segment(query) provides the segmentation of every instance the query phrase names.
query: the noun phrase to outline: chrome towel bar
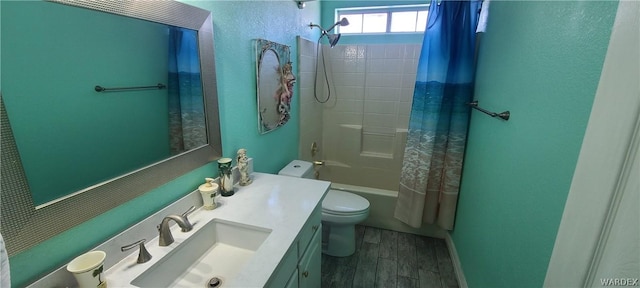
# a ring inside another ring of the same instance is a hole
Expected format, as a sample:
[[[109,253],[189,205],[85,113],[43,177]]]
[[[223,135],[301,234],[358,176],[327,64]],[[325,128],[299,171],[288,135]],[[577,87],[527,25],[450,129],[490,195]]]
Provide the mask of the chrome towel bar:
[[[479,101],[475,100],[467,104],[472,108],[482,112],[492,117],[498,117],[506,121],[508,121],[510,117],[510,112],[506,111],[498,113],[489,111],[482,108],[478,107],[478,102]]]
[[[159,83],[156,85],[152,86],[148,86],[128,87],[110,88],[106,88],[99,85],[95,86],[95,91],[99,92],[103,92],[114,91],[112,92],[119,91],[138,90],[147,89],[162,89],[166,88],[166,85]]]

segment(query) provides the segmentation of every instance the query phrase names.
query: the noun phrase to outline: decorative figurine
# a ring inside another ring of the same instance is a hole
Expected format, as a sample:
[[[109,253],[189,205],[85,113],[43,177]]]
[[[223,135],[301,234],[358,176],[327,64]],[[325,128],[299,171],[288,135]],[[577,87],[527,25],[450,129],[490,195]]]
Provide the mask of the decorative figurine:
[[[240,175],[239,185],[244,186],[246,186],[252,183],[252,181],[249,176],[248,165],[248,158],[246,154],[246,149],[242,148],[237,151],[237,165]]]

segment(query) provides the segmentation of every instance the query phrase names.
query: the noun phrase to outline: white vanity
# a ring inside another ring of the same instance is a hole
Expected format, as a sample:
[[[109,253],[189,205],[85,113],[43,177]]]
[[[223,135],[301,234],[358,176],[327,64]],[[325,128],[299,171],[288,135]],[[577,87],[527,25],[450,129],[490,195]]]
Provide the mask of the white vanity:
[[[170,228],[175,242],[166,247],[159,247],[156,226],[168,214],[179,214],[182,209],[191,205],[202,206],[202,199],[197,190],[151,217],[95,248],[107,252],[104,274],[108,287],[156,287],[205,285],[213,276],[221,278],[221,287],[320,287],[321,239],[321,202],[329,188],[330,182],[258,173],[252,173],[253,184],[244,187],[238,186],[234,196],[217,198],[219,205],[214,211],[200,208],[188,216],[194,228],[188,232],[181,232],[179,226],[175,224]],[[63,267],[33,284],[32,287],[65,286],[74,278]],[[147,263],[136,264],[138,249],[122,252],[118,248],[129,242],[134,242],[143,238],[147,239],[146,248],[153,257]],[[148,237],[149,225],[155,231],[152,237]]]

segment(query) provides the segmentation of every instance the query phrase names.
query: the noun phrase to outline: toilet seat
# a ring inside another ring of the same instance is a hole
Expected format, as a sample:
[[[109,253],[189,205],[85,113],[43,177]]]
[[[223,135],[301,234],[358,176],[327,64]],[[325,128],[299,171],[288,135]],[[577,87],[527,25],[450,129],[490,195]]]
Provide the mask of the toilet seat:
[[[322,212],[329,214],[342,216],[357,215],[367,213],[369,206],[368,200],[358,195],[351,193],[334,190],[329,190],[322,203]]]
[[[339,216],[349,216],[358,215],[368,212],[366,211],[348,212],[342,212],[328,211],[323,209],[322,212],[322,213],[327,214]]]

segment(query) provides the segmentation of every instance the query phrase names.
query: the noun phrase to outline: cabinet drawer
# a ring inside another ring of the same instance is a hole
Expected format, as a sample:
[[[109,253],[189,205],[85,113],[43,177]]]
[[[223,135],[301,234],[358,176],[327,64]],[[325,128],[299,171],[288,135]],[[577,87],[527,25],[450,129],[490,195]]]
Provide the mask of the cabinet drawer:
[[[302,257],[316,231],[321,231],[321,219],[322,215],[321,211],[322,207],[321,201],[314,210],[306,223],[303,227],[299,235],[298,240],[298,253],[299,257]]]

